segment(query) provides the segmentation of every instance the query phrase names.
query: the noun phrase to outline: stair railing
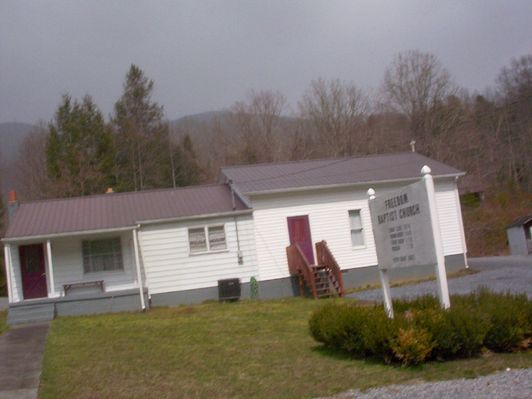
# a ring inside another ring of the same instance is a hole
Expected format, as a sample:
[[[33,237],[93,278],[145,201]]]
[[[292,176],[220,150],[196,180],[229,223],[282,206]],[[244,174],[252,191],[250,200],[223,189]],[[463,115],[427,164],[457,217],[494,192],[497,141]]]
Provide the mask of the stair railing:
[[[344,295],[343,278],[341,270],[337,262],[329,248],[325,240],[315,243],[318,264],[327,267],[338,283],[338,294],[341,298]]]
[[[306,257],[298,244],[292,244],[286,248],[289,270],[290,274],[299,276],[300,290],[300,295],[304,295],[303,279],[307,284],[311,291],[313,298],[317,299],[317,291],[315,281],[313,268],[308,262]]]

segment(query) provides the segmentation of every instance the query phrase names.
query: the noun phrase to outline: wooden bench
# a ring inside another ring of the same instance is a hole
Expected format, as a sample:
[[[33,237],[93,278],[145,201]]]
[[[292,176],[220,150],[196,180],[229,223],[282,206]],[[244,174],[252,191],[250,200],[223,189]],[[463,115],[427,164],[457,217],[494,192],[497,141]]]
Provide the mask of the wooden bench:
[[[69,291],[73,288],[95,287],[99,287],[103,293],[104,292],[105,292],[104,284],[104,280],[99,280],[95,281],[89,281],[77,282],[65,284],[63,285],[64,295],[66,296]]]

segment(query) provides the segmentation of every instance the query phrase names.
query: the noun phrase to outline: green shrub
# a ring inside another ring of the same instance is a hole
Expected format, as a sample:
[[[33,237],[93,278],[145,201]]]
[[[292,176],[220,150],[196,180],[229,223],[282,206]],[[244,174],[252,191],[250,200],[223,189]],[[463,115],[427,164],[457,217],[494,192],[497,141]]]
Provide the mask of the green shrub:
[[[403,313],[409,311],[419,310],[426,309],[440,309],[440,304],[438,299],[432,295],[424,295],[414,299],[404,300],[394,300],[393,304],[394,306],[394,310],[398,313]]]
[[[494,351],[511,351],[521,348],[526,348],[532,340],[532,302],[524,295],[496,294],[483,288],[469,295],[451,297],[451,309],[442,310],[437,299],[430,295],[407,301],[395,301],[395,319],[389,319],[381,305],[373,307],[362,307],[344,304],[329,304],[314,312],[309,322],[310,331],[314,339],[329,347],[361,357],[376,357],[388,363],[396,359],[406,365],[420,363],[429,359],[447,360],[447,359],[472,357],[478,355],[484,346]]]
[[[399,327],[396,338],[392,340],[391,348],[395,357],[405,365],[413,365],[422,363],[428,356],[431,352],[434,345],[433,343],[431,334],[427,330],[417,327],[411,326],[404,329]]]
[[[362,328],[362,333],[364,348],[364,356],[376,357],[382,359],[387,363],[390,363],[394,356],[391,344],[397,333],[398,327],[402,320],[403,319],[389,319],[382,306],[371,308],[366,321]]]
[[[366,324],[368,317],[368,309],[356,306],[331,304],[328,304],[313,313],[309,322],[310,331],[315,340],[322,343],[331,348],[341,350],[361,357],[364,353],[364,344],[362,334],[362,329]]]
[[[309,326],[310,332],[313,338],[317,341],[329,346],[329,340],[328,338],[330,334],[328,330],[334,327],[336,323],[335,315],[336,315],[338,306],[334,304],[328,304],[313,312],[310,318],[309,322]]]
[[[446,311],[444,317],[448,318],[454,332],[453,338],[451,341],[453,347],[458,347],[454,355],[465,358],[472,357],[478,355],[481,351],[483,344],[489,325],[485,316],[480,313],[475,307],[461,306],[457,305]]]
[[[485,314],[489,315],[490,326],[487,332],[484,343],[491,350],[498,352],[510,352],[519,348],[524,340],[530,333],[530,313],[529,315],[530,303],[525,295],[495,294],[483,288],[476,293],[476,298],[478,305]]]
[[[433,341],[433,347],[429,357],[440,360],[448,359],[455,357],[460,348],[460,343],[458,340],[450,317],[439,306],[434,309],[427,309],[424,311],[416,311],[414,314],[414,323],[422,328],[426,329],[431,334]]]

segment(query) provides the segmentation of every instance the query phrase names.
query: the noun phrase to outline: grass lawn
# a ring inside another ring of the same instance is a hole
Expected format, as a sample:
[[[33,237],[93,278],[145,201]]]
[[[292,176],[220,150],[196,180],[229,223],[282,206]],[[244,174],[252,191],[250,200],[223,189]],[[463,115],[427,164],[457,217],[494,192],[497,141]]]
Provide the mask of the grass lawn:
[[[8,329],[7,320],[7,311],[3,310],[5,311],[0,311],[0,335],[5,331]]]
[[[156,308],[144,313],[62,318],[54,320],[48,339],[39,394],[40,398],[74,397],[79,398],[295,398],[323,396],[352,388],[364,389],[381,385],[463,377],[473,377],[509,367],[513,368],[532,367],[532,353],[492,355],[481,358],[443,363],[430,363],[415,369],[384,365],[373,361],[354,360],[325,350],[312,340],[308,332],[308,319],[312,310],[327,302],[296,298],[284,300],[222,304],[212,303],[188,307]]]

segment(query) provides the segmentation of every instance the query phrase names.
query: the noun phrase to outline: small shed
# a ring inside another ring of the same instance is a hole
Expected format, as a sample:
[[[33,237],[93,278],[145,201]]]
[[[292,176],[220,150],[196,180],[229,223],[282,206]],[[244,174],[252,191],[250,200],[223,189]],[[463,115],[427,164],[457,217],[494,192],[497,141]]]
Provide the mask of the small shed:
[[[507,227],[507,236],[511,255],[525,255],[532,254],[532,215],[527,215],[529,216],[522,217],[516,220]]]

